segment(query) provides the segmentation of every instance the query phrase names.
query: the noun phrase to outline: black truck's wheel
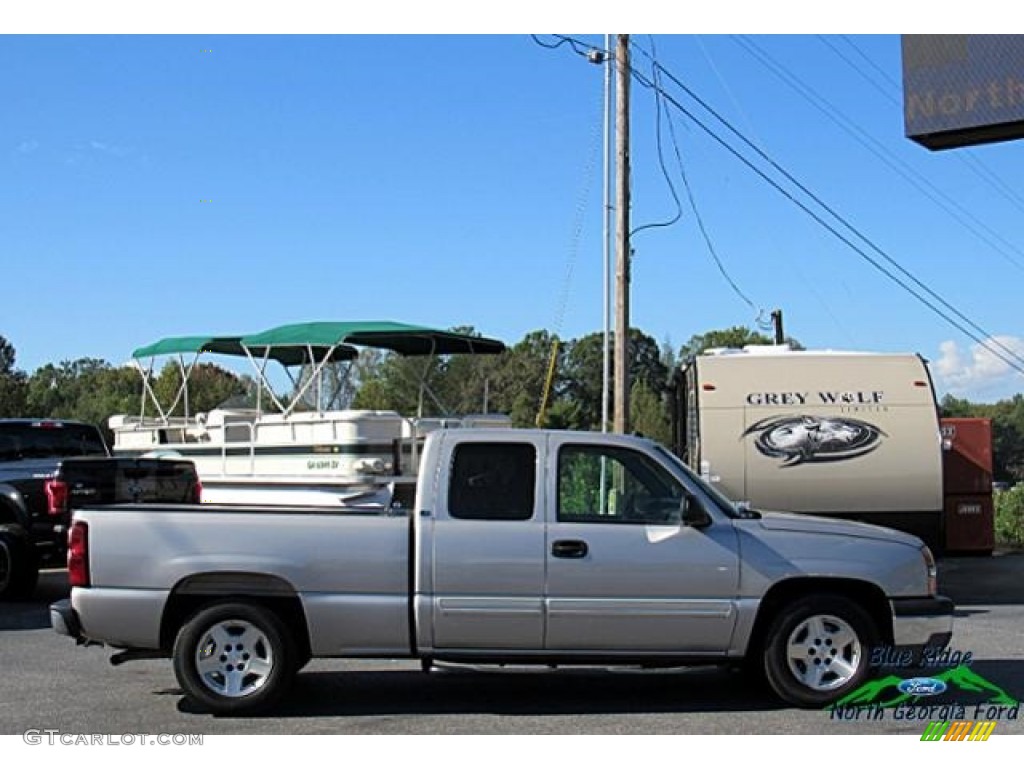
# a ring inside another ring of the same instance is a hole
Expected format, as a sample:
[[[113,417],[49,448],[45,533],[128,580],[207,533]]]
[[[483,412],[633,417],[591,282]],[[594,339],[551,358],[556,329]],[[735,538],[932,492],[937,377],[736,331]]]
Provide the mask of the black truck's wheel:
[[[295,646],[291,636],[275,613],[259,605],[241,602],[211,604],[196,614],[179,630],[173,649],[173,664],[177,679],[187,696],[216,714],[242,714],[266,709],[278,701],[292,682],[296,668]]]
[[[24,539],[4,530],[0,535],[0,600],[13,600],[29,598],[33,593],[39,577],[38,561],[30,546]]]
[[[770,627],[764,648],[764,666],[766,677],[773,690],[785,701],[801,707],[822,707],[837,700],[863,683],[869,672],[870,651],[877,641],[877,630],[870,616],[854,602],[842,596],[809,596],[795,602],[780,613]]]

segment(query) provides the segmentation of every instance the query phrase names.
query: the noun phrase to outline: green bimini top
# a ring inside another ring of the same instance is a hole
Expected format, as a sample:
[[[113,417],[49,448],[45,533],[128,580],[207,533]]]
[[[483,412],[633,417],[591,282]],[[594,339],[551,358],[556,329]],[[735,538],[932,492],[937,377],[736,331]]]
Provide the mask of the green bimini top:
[[[221,354],[246,356],[240,342],[241,337],[182,336],[165,338],[153,343],[134,350],[132,356],[137,359],[172,354],[212,352]]]
[[[135,350],[131,355],[136,359],[156,357],[161,355],[210,353],[244,357],[248,356],[240,336],[222,337],[200,336],[186,336],[184,337],[169,337]],[[320,362],[330,352],[330,360],[334,362],[355,359],[359,352],[353,347],[346,345],[295,344],[266,350],[250,348],[250,353],[260,357],[267,356],[287,367],[314,362]],[[312,361],[309,357],[312,350]]]
[[[389,321],[365,321],[361,322],[314,322],[284,325],[253,335],[241,337],[240,344],[254,355],[261,354],[269,348],[273,357],[274,350],[304,347],[308,345],[327,347],[343,344],[385,349],[402,355],[499,354],[505,351],[505,345],[499,340]]]

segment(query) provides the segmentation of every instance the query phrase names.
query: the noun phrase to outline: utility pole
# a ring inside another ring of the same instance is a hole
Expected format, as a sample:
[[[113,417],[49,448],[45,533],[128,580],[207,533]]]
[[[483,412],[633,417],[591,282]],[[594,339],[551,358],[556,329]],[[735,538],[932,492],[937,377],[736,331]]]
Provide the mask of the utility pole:
[[[783,328],[783,324],[782,309],[777,309],[771,312],[771,318],[774,330],[774,340],[776,345],[781,345],[785,343],[785,336]]]
[[[603,147],[602,234],[602,273],[603,281],[602,304],[602,330],[603,334],[602,357],[601,432],[606,433],[611,425],[610,413],[611,409],[610,395],[611,385],[611,256],[611,220],[613,208],[611,202],[611,175],[614,163],[611,155],[612,69],[614,60],[611,54],[611,35],[604,34],[604,98],[603,121]]]
[[[629,153],[629,86],[630,82],[629,35],[618,35],[615,58],[616,68],[616,295],[616,317],[614,337],[614,432],[624,434],[629,431],[629,402],[630,398],[629,365],[629,312],[630,254],[629,221],[630,204],[629,195],[630,174]]]

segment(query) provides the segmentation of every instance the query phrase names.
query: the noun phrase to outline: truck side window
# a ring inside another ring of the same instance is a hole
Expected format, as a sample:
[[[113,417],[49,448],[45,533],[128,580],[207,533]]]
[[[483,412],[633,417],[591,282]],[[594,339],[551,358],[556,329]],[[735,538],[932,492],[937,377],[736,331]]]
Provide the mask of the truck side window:
[[[462,443],[455,446],[449,490],[448,511],[452,518],[476,520],[527,520],[533,517],[536,468],[536,452],[533,445],[516,443]]]
[[[672,524],[680,522],[684,489],[678,481],[649,456],[631,449],[589,445],[565,445],[560,449],[558,463],[558,522]]]

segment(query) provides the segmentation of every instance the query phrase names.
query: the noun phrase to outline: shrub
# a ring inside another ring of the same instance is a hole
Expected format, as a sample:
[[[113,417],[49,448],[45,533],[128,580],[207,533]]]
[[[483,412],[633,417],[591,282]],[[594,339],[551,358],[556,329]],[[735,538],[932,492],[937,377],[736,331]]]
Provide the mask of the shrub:
[[[995,536],[997,544],[1018,547],[1024,547],[1024,484],[1018,484],[1012,488],[1002,491],[998,491],[994,494],[995,512]]]

